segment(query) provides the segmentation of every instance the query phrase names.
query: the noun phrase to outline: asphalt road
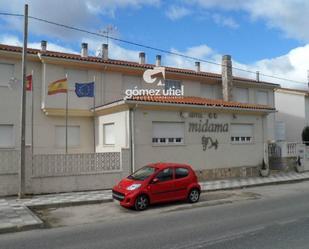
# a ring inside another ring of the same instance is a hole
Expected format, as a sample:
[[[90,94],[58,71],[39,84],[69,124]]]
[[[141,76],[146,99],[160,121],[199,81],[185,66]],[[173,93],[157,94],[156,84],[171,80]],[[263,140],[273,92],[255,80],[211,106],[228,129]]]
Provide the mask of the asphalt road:
[[[239,192],[249,191],[258,194],[261,198],[237,201],[230,203],[213,206],[202,206],[161,212],[150,210],[142,215],[137,215],[101,221],[95,223],[29,231],[25,232],[6,234],[0,235],[0,249],[7,249],[99,249],[106,248],[111,249],[115,248],[136,249],[142,248],[150,249],[154,248],[171,249],[175,248],[180,249],[202,248],[213,249],[256,249],[277,249],[288,249],[309,248],[309,182],[253,188],[245,190],[239,190]]]

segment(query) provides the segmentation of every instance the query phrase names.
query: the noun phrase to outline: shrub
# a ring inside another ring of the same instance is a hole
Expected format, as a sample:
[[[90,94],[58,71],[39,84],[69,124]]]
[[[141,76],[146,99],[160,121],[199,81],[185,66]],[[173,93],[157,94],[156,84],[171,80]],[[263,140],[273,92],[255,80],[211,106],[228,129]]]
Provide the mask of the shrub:
[[[309,126],[307,126],[303,129],[302,134],[302,139],[303,143],[305,143],[308,147],[309,143]]]

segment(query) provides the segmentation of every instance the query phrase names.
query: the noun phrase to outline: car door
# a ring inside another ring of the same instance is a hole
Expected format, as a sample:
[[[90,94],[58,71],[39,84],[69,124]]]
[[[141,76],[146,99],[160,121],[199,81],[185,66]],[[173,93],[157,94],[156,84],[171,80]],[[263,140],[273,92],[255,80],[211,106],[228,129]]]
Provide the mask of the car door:
[[[174,168],[175,172],[174,187],[174,192],[175,198],[180,199],[185,199],[187,196],[187,189],[191,182],[191,178],[189,176],[190,172],[188,168],[179,166],[178,166]]]
[[[150,188],[151,198],[152,202],[159,202],[173,200],[174,183],[173,182],[173,169],[170,167],[162,170],[158,172],[154,178],[158,178],[158,181],[154,183],[150,183],[149,188]]]

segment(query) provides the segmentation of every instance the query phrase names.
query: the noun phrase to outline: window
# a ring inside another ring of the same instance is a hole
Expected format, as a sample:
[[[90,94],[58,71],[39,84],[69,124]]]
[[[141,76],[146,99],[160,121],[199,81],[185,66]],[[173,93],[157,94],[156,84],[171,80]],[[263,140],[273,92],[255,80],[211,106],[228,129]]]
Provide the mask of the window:
[[[253,124],[232,124],[231,127],[231,142],[234,143],[252,143],[253,141]]]
[[[168,169],[165,169],[159,172],[156,177],[160,182],[165,181],[172,180],[173,178],[173,172],[171,168],[166,168]]]
[[[235,87],[237,88],[233,88],[233,98],[236,102],[247,103],[249,102],[249,90],[246,88],[239,88]]]
[[[68,126],[68,134],[67,132],[68,138],[68,147],[76,147],[80,146],[80,127],[78,126]],[[66,140],[66,127],[64,126],[56,126],[56,146],[59,147],[64,147],[66,146],[65,142],[66,144],[65,138]]]
[[[215,89],[214,85],[205,84],[201,84],[201,96],[206,98],[213,99],[215,98]]]
[[[6,125],[0,124],[0,148],[10,148],[14,147],[15,144],[14,139],[14,126],[12,125]]]
[[[10,64],[0,63],[0,76],[1,74],[0,82],[0,86],[7,86],[10,80],[14,75],[14,65]]]
[[[165,90],[171,89],[175,90],[177,89],[181,89],[181,82],[178,80],[165,80]]]
[[[184,142],[184,123],[180,122],[153,122],[152,127],[153,125],[153,130],[152,143],[155,144],[160,144],[164,145],[164,144],[168,145],[173,144],[183,144]]]
[[[268,92],[266,91],[257,91],[256,94],[257,100],[257,104],[266,105],[268,105]]]
[[[115,130],[114,125],[115,127],[114,123],[110,123],[108,124],[103,124],[103,139],[104,137],[103,141],[104,145],[115,145]]]
[[[188,169],[184,168],[176,168],[175,171],[175,177],[176,179],[183,178],[189,175],[189,173]]]

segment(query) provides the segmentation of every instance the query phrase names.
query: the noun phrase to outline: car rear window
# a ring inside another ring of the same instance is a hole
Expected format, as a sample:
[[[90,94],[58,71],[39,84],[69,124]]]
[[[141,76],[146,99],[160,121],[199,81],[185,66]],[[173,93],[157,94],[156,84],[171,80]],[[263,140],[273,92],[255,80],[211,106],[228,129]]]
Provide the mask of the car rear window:
[[[176,179],[183,178],[189,175],[189,170],[187,168],[183,168],[179,167],[181,168],[176,168],[175,171],[175,177]]]

